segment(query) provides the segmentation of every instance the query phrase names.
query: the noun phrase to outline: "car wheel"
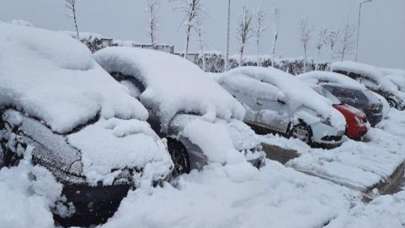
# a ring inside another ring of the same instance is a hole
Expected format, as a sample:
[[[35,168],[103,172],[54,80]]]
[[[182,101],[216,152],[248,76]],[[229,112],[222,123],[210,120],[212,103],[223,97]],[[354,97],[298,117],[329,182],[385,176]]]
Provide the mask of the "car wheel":
[[[394,99],[388,98],[387,100],[390,106],[394,108],[398,108],[398,104],[397,103]]]
[[[295,125],[291,130],[289,136],[290,134],[290,137],[296,138],[308,144],[312,143],[311,142],[311,131],[309,127],[306,124],[302,123],[301,124]]]
[[[173,176],[175,177],[183,174],[191,172],[191,168],[188,154],[186,149],[184,145],[180,142],[176,140],[172,139],[169,138],[167,143],[168,145],[168,149],[174,164]]]

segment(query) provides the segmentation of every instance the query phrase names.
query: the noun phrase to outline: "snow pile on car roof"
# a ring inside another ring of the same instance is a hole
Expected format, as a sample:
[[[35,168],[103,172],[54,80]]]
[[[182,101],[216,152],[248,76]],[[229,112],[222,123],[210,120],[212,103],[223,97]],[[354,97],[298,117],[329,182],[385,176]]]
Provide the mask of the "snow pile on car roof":
[[[314,110],[325,118],[330,118],[332,124],[340,129],[344,128],[345,124],[346,124],[343,116],[332,107],[327,99],[318,94],[306,84],[295,77],[285,72],[269,67],[270,68],[254,67],[239,67],[224,74],[223,80],[232,79],[235,75],[244,76],[258,80],[257,81],[257,85],[250,88],[249,93],[256,93],[256,88],[260,86],[261,83],[268,83],[278,88],[279,91],[284,94],[288,101],[287,102],[291,110],[296,110],[304,106],[313,110]]]
[[[343,62],[337,62],[333,63],[330,67],[332,71],[344,71],[350,73],[361,74],[359,75],[365,76],[373,80],[378,83],[378,85],[385,89],[387,89],[392,91],[396,91],[399,89],[389,80],[385,79],[383,71],[381,70],[377,67],[370,65],[362,63],[355,62],[349,61],[341,61]]]
[[[304,81],[313,85],[324,84],[334,84],[351,88],[360,89],[365,89],[365,86],[345,75],[340,74],[332,72],[318,71],[312,71],[310,72],[305,73],[298,75],[299,79],[304,80]]]
[[[213,120],[217,117],[227,119],[234,118],[243,119],[245,112],[241,104],[237,101],[204,72],[197,66],[181,57],[157,51],[134,48],[115,47],[101,50],[95,54],[96,61],[109,72],[119,72],[125,75],[132,76],[143,83],[146,88],[140,98],[145,105],[153,108],[161,118],[163,128],[166,128],[171,119],[179,112],[192,113],[203,115],[208,119]]]
[[[43,120],[54,131],[61,133],[66,133],[96,117],[98,115],[108,118],[115,117],[127,119],[132,118],[146,119],[148,115],[144,107],[129,95],[128,91],[117,83],[103,70],[96,64],[87,48],[79,42],[61,33],[24,26],[13,25],[0,22],[0,107],[14,107],[25,112],[29,115]]]

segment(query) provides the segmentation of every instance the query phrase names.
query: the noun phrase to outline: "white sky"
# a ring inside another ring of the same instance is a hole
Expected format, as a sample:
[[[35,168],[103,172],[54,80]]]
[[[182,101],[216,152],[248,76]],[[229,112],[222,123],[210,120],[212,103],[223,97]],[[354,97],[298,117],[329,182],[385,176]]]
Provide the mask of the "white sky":
[[[348,23],[357,24],[358,0],[233,0],[232,27],[232,51],[236,54],[238,47],[235,31],[242,5],[246,4],[251,10],[256,10],[262,1],[262,7],[268,14],[267,20],[268,28],[263,37],[262,54],[269,54],[272,46],[272,16],[275,6],[281,10],[280,31],[278,54],[285,57],[293,57],[302,56],[303,52],[299,39],[299,30],[298,25],[301,18],[307,17],[312,25],[316,28],[323,27],[333,29],[340,28]],[[360,47],[360,61],[383,66],[405,68],[405,0],[376,0],[364,6],[363,11]],[[148,42],[146,27],[145,0],[79,0],[79,20],[80,30],[99,33],[117,38],[135,40],[141,42]],[[63,0],[1,0],[0,20],[9,21],[13,19],[22,19],[30,21],[36,26],[58,30],[72,30],[72,22],[65,14],[64,4]],[[223,51],[225,46],[226,4],[227,0],[203,0],[205,7],[205,16],[204,21],[206,46],[208,50],[216,50]],[[182,15],[178,12],[174,12],[166,0],[162,0],[162,5],[160,11],[160,27],[159,40],[164,43],[175,44],[176,48],[182,50],[184,46],[185,35],[181,25]],[[247,53],[255,54],[256,50],[253,39]],[[317,58],[316,52],[313,47],[309,54]],[[191,47],[197,48],[197,43],[195,39]]]

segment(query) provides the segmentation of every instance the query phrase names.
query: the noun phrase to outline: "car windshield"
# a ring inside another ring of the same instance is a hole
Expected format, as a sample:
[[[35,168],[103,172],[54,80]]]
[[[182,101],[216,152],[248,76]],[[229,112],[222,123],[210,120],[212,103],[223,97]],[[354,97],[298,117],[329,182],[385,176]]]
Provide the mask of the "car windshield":
[[[347,88],[334,85],[324,85],[323,87],[335,96],[339,98],[342,102],[351,105],[351,104],[366,103],[368,102],[368,99],[366,95],[360,90],[351,88]]]
[[[315,91],[332,102],[332,104],[340,104],[341,102],[337,97],[330,92],[324,88],[320,86],[318,86],[314,88]]]

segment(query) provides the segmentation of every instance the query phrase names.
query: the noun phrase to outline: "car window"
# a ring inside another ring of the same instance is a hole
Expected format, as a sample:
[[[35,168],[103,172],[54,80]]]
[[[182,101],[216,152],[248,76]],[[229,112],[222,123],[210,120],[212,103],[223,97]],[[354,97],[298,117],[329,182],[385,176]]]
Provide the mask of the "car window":
[[[349,88],[339,87],[341,86],[324,85],[323,87],[337,97],[344,103],[350,104],[361,103],[367,103],[368,101],[367,96],[360,90]]]

